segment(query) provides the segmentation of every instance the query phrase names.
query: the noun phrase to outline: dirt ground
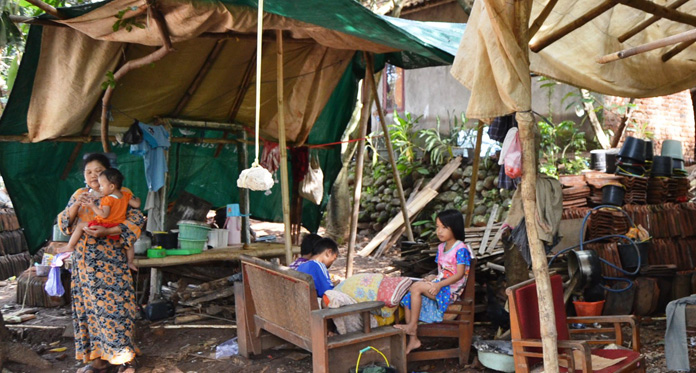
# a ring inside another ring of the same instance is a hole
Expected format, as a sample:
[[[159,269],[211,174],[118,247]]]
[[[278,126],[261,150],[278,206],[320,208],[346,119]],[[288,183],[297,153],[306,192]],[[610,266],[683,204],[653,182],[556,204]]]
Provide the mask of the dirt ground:
[[[141,353],[137,360],[139,367],[138,372],[149,373],[262,372],[311,372],[311,356],[306,351],[287,345],[268,351],[264,355],[248,359],[238,356],[221,360],[215,360],[216,346],[236,336],[236,329],[189,328],[183,329],[153,328],[152,323],[140,320],[138,324],[138,341]],[[58,308],[43,308],[38,311],[36,319],[11,327],[14,337],[32,348],[53,364],[53,368],[44,372],[73,372],[83,365],[74,359],[74,342],[71,333],[71,312],[69,306]],[[655,317],[644,321],[641,326],[642,351],[646,358],[648,373],[667,372],[664,353],[664,337],[665,323],[664,318]],[[461,366],[453,360],[425,362],[409,364],[408,372],[495,372],[482,368],[477,362],[473,348],[469,365]],[[356,257],[355,272],[389,272],[391,259],[388,255],[380,259]],[[16,282],[10,282],[0,289],[0,307],[5,315],[21,309],[21,304],[15,303]],[[494,332],[488,323],[476,321],[475,334],[484,339],[492,339]],[[38,369],[8,363],[2,373],[42,373]],[[345,247],[341,247],[341,256],[331,269],[332,275],[345,276]],[[282,235],[281,229],[276,225],[257,225],[259,235],[271,234]],[[690,345],[689,350],[692,372],[696,371],[696,346]],[[203,324],[231,325],[222,321],[211,320]],[[48,352],[54,347],[66,347],[64,352]],[[48,327],[48,329],[21,328],[25,325]],[[430,342],[440,346],[447,342],[440,340]],[[367,242],[367,237],[361,237],[362,243]]]

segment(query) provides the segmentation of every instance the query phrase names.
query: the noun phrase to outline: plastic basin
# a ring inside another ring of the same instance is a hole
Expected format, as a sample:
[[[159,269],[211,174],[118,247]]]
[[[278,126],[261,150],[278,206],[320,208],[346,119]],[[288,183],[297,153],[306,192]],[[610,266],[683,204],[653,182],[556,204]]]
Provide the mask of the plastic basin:
[[[187,220],[178,222],[179,232],[179,239],[192,240],[207,240],[209,232],[211,229],[206,223],[200,222]]]

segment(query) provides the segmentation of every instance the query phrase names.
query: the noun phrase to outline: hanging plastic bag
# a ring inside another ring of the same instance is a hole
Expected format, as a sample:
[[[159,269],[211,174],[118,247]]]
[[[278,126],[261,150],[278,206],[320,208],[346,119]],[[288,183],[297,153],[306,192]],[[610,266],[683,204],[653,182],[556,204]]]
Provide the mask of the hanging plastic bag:
[[[519,137],[519,133],[515,133],[514,138],[510,143],[508,150],[505,155],[504,161],[505,169],[505,174],[509,177],[514,179],[522,176],[522,158],[521,147]]]
[[[135,121],[124,134],[122,139],[124,143],[131,144],[131,145],[140,144],[143,140],[143,135],[142,130],[139,125],[137,121]]]
[[[323,175],[318,158],[315,156],[311,157],[310,166],[305,176],[300,185],[299,195],[304,198],[320,206],[323,196]]]
[[[61,282],[60,273],[61,267],[51,267],[49,272],[48,279],[45,285],[45,289],[46,293],[50,296],[62,296],[64,293],[64,289]]]
[[[508,131],[504,139],[500,156],[498,163],[499,165],[503,165],[504,163],[505,157],[509,150],[510,150],[510,146],[516,137],[518,132],[518,128],[517,127],[513,127],[508,130]]]

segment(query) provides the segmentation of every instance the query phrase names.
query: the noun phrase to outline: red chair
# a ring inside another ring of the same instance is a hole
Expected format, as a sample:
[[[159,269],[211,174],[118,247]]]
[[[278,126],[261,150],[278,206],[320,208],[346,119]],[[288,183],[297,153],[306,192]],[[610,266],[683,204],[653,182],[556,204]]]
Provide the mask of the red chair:
[[[645,372],[645,359],[640,353],[640,338],[636,317],[631,315],[586,317],[567,317],[563,300],[563,283],[560,275],[551,275],[551,282],[558,338],[559,361],[565,361],[570,369],[561,368],[561,371],[572,371],[576,366],[584,372],[593,372],[590,354],[609,359],[625,358],[624,360],[597,372],[602,373],[627,372]],[[509,301],[512,341],[516,372],[529,372],[534,364],[540,363],[542,356],[540,326],[536,283],[532,279],[506,289]],[[621,324],[628,324],[632,330],[632,350],[620,349],[616,350],[598,349],[591,350],[590,345],[616,344],[621,346],[624,342]],[[583,340],[571,340],[571,334],[613,334],[615,338]],[[612,324],[611,327],[590,328],[569,330],[568,324],[596,324]],[[573,352],[578,350],[582,357],[576,362]]]

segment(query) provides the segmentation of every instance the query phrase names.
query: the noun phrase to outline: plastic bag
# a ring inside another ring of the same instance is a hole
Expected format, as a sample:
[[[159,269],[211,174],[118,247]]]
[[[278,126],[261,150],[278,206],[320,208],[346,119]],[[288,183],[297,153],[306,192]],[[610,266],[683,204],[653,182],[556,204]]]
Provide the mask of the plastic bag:
[[[505,157],[510,149],[510,146],[516,137],[518,132],[518,127],[511,127],[508,131],[504,139],[500,156],[498,163],[500,165],[504,165]]]
[[[505,169],[505,174],[509,177],[514,179],[522,176],[522,158],[521,147],[519,137],[519,133],[515,133],[514,137],[510,143],[508,150],[505,155],[504,161]]]
[[[139,126],[137,121],[135,121],[123,135],[123,142],[129,144],[135,145],[141,143],[143,140],[143,135],[142,130]]]
[[[64,289],[61,282],[60,276],[60,272],[61,268],[59,267],[51,267],[49,272],[48,279],[45,285],[45,289],[46,293],[50,296],[62,296],[64,293]]]
[[[233,356],[238,355],[239,351],[237,337],[235,337],[225,342],[224,342],[216,347],[216,351],[215,358],[218,359],[222,359]]]
[[[320,167],[320,163],[316,156],[311,158],[309,170],[308,171],[301,183],[299,192],[300,196],[318,205],[320,205],[323,198],[323,173]]]

